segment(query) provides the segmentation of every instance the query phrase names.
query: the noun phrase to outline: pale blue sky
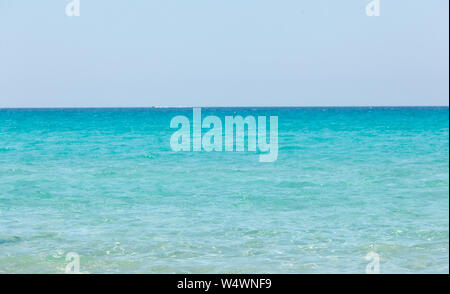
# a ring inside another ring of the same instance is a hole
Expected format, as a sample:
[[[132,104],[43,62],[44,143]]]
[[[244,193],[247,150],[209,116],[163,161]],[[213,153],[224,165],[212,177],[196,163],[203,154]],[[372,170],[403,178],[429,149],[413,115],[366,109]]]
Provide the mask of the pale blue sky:
[[[370,0],[149,0],[145,1],[105,0],[81,0],[81,17],[69,17],[65,16],[65,6],[70,0],[0,0],[0,107],[124,107],[161,105],[174,106],[234,106],[409,105],[448,105],[449,77],[448,0],[381,0],[381,17],[369,17],[365,15],[365,6]]]

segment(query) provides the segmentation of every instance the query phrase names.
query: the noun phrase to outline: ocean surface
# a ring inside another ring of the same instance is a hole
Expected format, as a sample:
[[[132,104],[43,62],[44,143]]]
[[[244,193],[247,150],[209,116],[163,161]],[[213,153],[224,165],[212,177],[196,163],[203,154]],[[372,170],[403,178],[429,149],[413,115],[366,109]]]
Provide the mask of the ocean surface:
[[[170,128],[170,120],[177,115],[193,116],[191,108],[102,109],[0,109],[0,273],[65,273],[67,252],[76,252],[80,257],[80,272],[85,273],[365,273],[368,252],[379,254],[380,273],[449,273],[449,107],[434,108],[202,108],[203,116],[215,115],[223,119],[226,115],[279,116],[279,158],[273,163],[260,163],[256,152],[173,152],[170,147],[170,138],[175,130]]]

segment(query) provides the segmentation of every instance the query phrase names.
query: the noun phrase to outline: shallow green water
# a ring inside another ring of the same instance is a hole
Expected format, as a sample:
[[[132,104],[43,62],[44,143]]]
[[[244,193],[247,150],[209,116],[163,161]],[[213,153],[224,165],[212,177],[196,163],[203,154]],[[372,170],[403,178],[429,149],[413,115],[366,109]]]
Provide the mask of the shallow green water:
[[[212,114],[222,118],[226,115],[277,115],[279,122],[279,159],[272,163],[260,163],[255,152],[172,152],[169,143],[173,130],[169,128],[171,118],[180,114],[191,117],[191,109],[0,110],[0,273],[63,273],[66,265],[65,256],[67,252],[79,253],[81,272],[99,273],[364,273],[367,263],[364,256],[372,250],[380,255],[381,273],[449,273],[449,109],[439,108],[202,108],[204,115]]]

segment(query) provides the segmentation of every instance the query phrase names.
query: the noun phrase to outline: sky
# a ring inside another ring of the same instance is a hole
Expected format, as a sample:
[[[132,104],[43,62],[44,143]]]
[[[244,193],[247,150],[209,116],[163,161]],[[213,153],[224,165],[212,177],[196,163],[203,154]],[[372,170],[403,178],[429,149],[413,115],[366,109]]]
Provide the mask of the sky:
[[[138,107],[161,106],[313,106],[448,105],[449,89],[449,0],[380,0],[380,16],[367,16],[365,9],[370,0],[133,0],[80,0],[80,16],[66,16],[65,9],[70,0],[0,0],[0,107]]]

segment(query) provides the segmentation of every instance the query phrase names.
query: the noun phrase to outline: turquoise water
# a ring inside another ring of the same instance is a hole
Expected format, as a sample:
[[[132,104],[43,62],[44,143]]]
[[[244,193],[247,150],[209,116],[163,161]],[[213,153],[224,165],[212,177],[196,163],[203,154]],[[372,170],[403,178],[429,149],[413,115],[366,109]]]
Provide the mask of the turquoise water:
[[[65,254],[72,251],[80,255],[80,271],[89,273],[364,273],[367,263],[364,256],[372,251],[380,255],[380,273],[449,273],[449,108],[202,108],[203,115],[213,114],[223,119],[225,115],[275,115],[279,117],[279,159],[272,163],[260,163],[255,152],[172,152],[168,141],[174,130],[169,128],[171,118],[177,115],[192,116],[192,109],[110,109],[0,110],[0,273],[63,273],[66,265]]]

